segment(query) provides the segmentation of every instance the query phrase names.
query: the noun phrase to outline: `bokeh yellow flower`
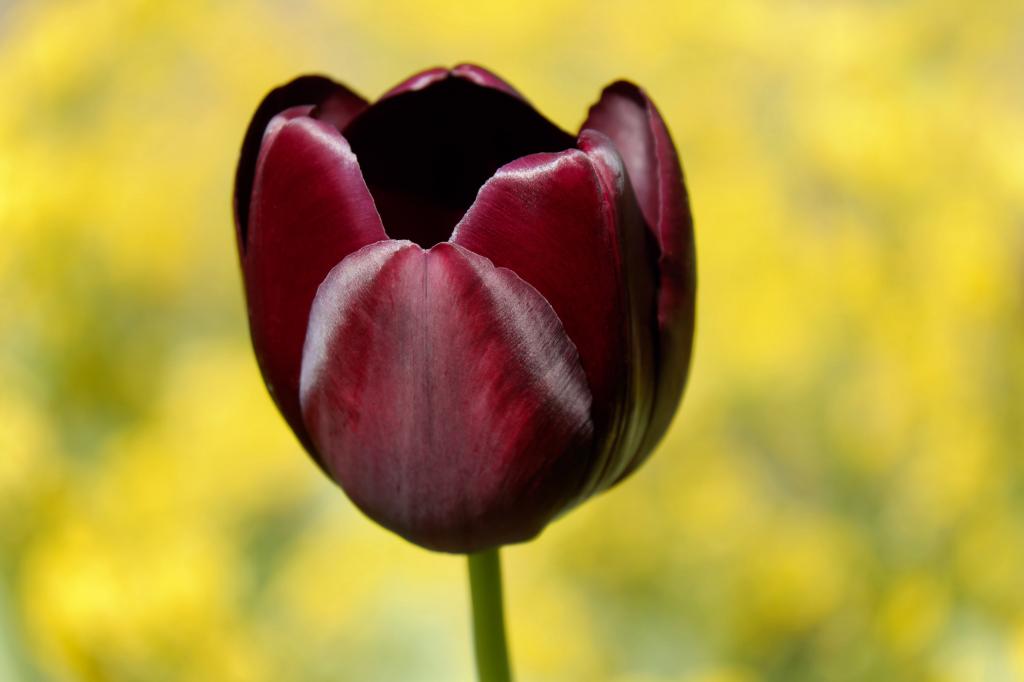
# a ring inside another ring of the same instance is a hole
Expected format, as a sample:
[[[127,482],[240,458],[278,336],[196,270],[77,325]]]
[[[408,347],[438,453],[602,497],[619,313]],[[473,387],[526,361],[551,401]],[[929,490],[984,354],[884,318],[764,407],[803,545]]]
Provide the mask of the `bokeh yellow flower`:
[[[561,125],[574,130],[601,85],[621,75],[644,84],[658,101],[681,151],[698,228],[701,286],[695,363],[684,409],[658,454],[630,481],[554,524],[534,543],[505,552],[513,659],[522,680],[743,682],[1024,680],[1024,283],[1024,56],[1024,5],[1014,0],[928,0],[759,3],[753,0],[452,2],[370,1],[168,3],[151,0],[58,0],[0,4],[0,369],[0,680],[463,680],[472,676],[463,562],[410,546],[371,525],[307,462],[263,391],[248,343],[229,212],[231,177],[244,125],[268,86],[309,70],[332,74],[372,96],[423,65],[478,61],[509,78]]]

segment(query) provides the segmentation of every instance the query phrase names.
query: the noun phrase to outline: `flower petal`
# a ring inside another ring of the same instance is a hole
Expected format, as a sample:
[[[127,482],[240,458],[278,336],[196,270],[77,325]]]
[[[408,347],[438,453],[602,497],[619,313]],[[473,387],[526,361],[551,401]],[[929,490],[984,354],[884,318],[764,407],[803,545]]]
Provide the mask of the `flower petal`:
[[[442,67],[434,67],[418,73],[406,79],[386,92],[380,99],[384,99],[404,93],[423,89],[432,84],[450,77],[464,79],[485,87],[493,88],[520,99],[524,99],[520,93],[508,83],[495,74],[480,66],[468,63],[462,63],[450,69]]]
[[[387,91],[380,97],[378,101],[384,100],[397,95],[420,90],[434,83],[448,78],[450,74],[450,70],[444,67],[433,67],[417,73],[402,81]]]
[[[347,124],[348,120],[368,106],[364,99],[346,87],[322,76],[308,75],[297,78],[271,91],[259,105],[251,120],[244,137],[235,179],[235,188],[233,202],[236,230],[240,252],[245,250],[250,200],[258,158],[267,126],[272,119],[286,110],[302,105],[313,107],[330,99],[334,110],[342,109],[348,112],[348,117],[336,117],[335,123]]]
[[[443,243],[426,252],[412,243],[391,241],[371,245],[349,256],[328,274],[313,303],[303,358],[301,392],[304,417],[314,443],[323,454],[329,471],[366,515],[415,543],[444,551],[467,552],[532,538],[579,491],[584,462],[592,448],[591,397],[575,350],[553,310],[536,291],[515,274],[457,246]]]
[[[306,331],[309,310],[317,288],[327,273],[349,253],[386,237],[355,158],[343,137],[333,125],[288,110],[269,123],[256,169],[249,220],[248,244],[242,259],[253,345],[267,386],[288,423],[314,457],[301,417],[298,388],[302,346]]]
[[[606,412],[615,402],[616,386],[622,380],[626,323],[613,213],[591,161],[584,152],[574,149],[555,154],[537,154],[524,157],[502,167],[482,187],[477,198],[451,236],[451,241],[491,260],[496,266],[509,268],[537,289],[555,309],[570,338],[577,347],[594,396],[595,410]],[[607,422],[607,413],[595,420],[599,423]]]
[[[522,95],[512,86],[500,77],[481,66],[469,63],[463,63],[458,65],[451,70],[451,75],[455,77],[463,78],[474,82],[479,85],[500,90],[510,95],[520,99],[524,99]]]
[[[479,85],[476,79],[429,72],[420,76],[426,82],[410,85],[378,102],[354,119],[343,131],[358,158],[388,234],[395,239],[409,239],[425,247],[448,240],[451,231],[473,201],[480,187],[499,167],[519,157],[538,152],[565,150],[574,146],[574,139],[544,118],[531,105],[500,88]]]
[[[580,135],[579,146],[591,160],[604,189],[607,204],[614,209],[617,240],[628,325],[626,333],[628,351],[625,355],[628,365],[623,388],[623,420],[617,434],[616,454],[609,458],[606,467],[593,479],[595,490],[601,490],[614,484],[644,458],[650,448],[644,441],[652,416],[657,386],[656,364],[657,344],[655,319],[657,300],[657,247],[649,233],[622,159],[610,139],[599,131],[587,130]]]
[[[657,318],[660,334],[658,356],[658,386],[654,413],[644,449],[649,450],[662,436],[674,414],[686,382],[692,347],[694,324],[696,277],[692,219],[681,167],[672,139],[660,114],[645,92],[631,83],[620,81],[606,87],[598,103],[591,108],[582,130],[595,129],[610,137],[624,160],[641,209],[656,239],[660,252],[658,263],[660,275]]]
[[[622,164],[608,139],[594,132],[584,141],[585,151],[572,150],[556,154],[539,154],[519,159],[501,168],[485,185],[450,240],[518,273],[550,302],[578,350],[594,397],[594,423],[604,448],[594,455],[584,496],[606,487],[634,456],[649,419],[653,381],[653,337],[639,320],[650,316],[654,303],[652,267],[645,250],[643,223],[638,211],[628,215],[623,194],[626,189]],[[626,243],[626,231],[635,236]]]

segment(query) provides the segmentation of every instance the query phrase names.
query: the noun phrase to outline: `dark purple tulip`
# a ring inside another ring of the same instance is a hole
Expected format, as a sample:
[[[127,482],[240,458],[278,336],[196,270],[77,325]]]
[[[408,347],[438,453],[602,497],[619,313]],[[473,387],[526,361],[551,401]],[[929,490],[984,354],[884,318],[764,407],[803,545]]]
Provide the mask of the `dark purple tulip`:
[[[283,415],[311,455],[368,516],[413,542],[443,551],[469,552],[532,538],[557,514],[628,475],[644,460],[667,428],[685,386],[693,336],[695,271],[692,225],[683,176],[672,140],[658,111],[642,89],[621,80],[605,89],[575,139],[548,121],[508,84],[480,67],[426,70],[395,87],[372,105],[343,86],[321,77],[304,76],[271,92],[259,106],[245,136],[236,178],[235,215],[253,344],[266,384]]]

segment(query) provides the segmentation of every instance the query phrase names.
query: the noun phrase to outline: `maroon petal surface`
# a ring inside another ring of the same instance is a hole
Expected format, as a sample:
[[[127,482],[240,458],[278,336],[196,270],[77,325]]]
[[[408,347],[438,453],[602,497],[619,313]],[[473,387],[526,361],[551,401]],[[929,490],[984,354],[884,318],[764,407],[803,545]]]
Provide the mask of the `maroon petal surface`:
[[[537,289],[555,309],[571,340],[576,344],[593,393],[595,409],[602,412],[615,403],[616,390],[625,369],[626,318],[614,214],[591,160],[584,152],[574,149],[555,154],[534,154],[505,165],[480,189],[479,196],[451,236],[451,241],[491,260],[496,265],[509,268]]]
[[[367,108],[367,103],[360,98],[353,98],[348,91],[335,91],[319,102],[310,112],[311,117],[327,122],[340,131],[346,127],[353,119]]]
[[[392,88],[381,96],[381,100],[404,93],[423,89],[432,84],[450,77],[464,79],[485,87],[493,88],[520,99],[524,99],[520,93],[507,82],[485,68],[474,64],[462,63],[450,69],[442,67],[434,67],[418,73],[408,78]]]
[[[359,115],[343,131],[358,159],[389,236],[396,239],[408,239],[426,247],[445,241],[484,183],[500,166],[528,154],[565,150],[575,145],[572,137],[548,121],[529,104],[496,84],[496,78],[474,67],[460,67],[462,71],[433,70],[420,75]]]
[[[577,348],[594,397],[594,419],[600,441],[607,445],[592,458],[586,495],[605,486],[612,471],[622,472],[618,464],[631,458],[639,445],[636,433],[646,428],[651,400],[636,394],[653,390],[650,363],[654,343],[650,331],[633,324],[634,307],[654,308],[652,269],[644,254],[644,226],[637,212],[630,229],[641,236],[625,251],[619,207],[624,189],[622,164],[607,138],[595,139],[587,142],[590,151],[571,150],[556,154],[539,154],[521,158],[501,168],[482,188],[478,197],[452,236],[452,241],[492,260],[496,265],[509,268],[535,287],[552,305]],[[637,296],[647,296],[646,304],[634,302],[628,290],[627,259],[636,279],[648,278],[646,289],[639,283]],[[646,409],[637,409],[638,398]]]
[[[598,103],[592,107],[583,128],[598,130],[611,138],[624,161],[642,211],[660,249],[658,264],[660,281],[657,316],[660,335],[658,354],[658,384],[654,415],[646,439],[646,450],[652,447],[666,430],[679,402],[686,379],[692,346],[696,281],[692,220],[682,171],[673,142],[661,116],[647,95],[635,85],[620,81],[605,89]]]
[[[413,243],[389,241],[371,245],[349,256],[328,274],[313,303],[303,358],[301,392],[304,417],[311,436],[332,474],[366,515],[412,541],[432,549],[465,553],[533,537],[580,489],[584,461],[592,450],[591,397],[577,354],[550,305],[517,275],[455,245],[441,244],[426,252]]]
[[[497,75],[482,67],[477,65],[466,63],[458,65],[452,69],[451,74],[455,77],[463,78],[474,82],[479,85],[500,90],[517,98],[524,99],[519,91]]]
[[[347,124],[350,119],[369,105],[364,99],[344,86],[322,76],[311,75],[300,77],[271,91],[259,105],[251,120],[244,137],[235,179],[234,208],[236,228],[240,252],[245,249],[250,201],[257,162],[267,126],[272,119],[283,111],[299,106],[314,107],[330,100],[330,108],[335,114],[331,121],[340,128]],[[345,115],[337,115],[342,110]]]
[[[432,67],[413,75],[402,81],[387,91],[380,97],[378,101],[384,100],[397,95],[420,90],[432,84],[450,77],[450,69],[443,67]]]
[[[253,345],[266,383],[282,413],[302,442],[310,449],[300,410],[298,388],[302,346],[307,327],[308,313],[317,288],[327,273],[349,253],[386,237],[355,158],[344,139],[333,125],[301,115],[302,109],[285,111],[269,123],[256,169],[251,202],[247,243],[242,259]]]

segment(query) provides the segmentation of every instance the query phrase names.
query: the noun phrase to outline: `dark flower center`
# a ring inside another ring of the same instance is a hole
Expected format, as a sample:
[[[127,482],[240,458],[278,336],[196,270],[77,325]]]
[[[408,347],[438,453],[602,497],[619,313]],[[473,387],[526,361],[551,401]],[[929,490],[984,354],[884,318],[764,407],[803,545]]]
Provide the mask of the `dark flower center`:
[[[343,132],[354,152],[389,237],[410,240],[425,248],[447,240],[485,182],[504,164],[531,153],[559,151],[573,147],[576,141],[537,112],[531,105],[503,92],[475,84],[460,78],[450,77],[419,91],[407,92],[379,102],[354,119]]]

